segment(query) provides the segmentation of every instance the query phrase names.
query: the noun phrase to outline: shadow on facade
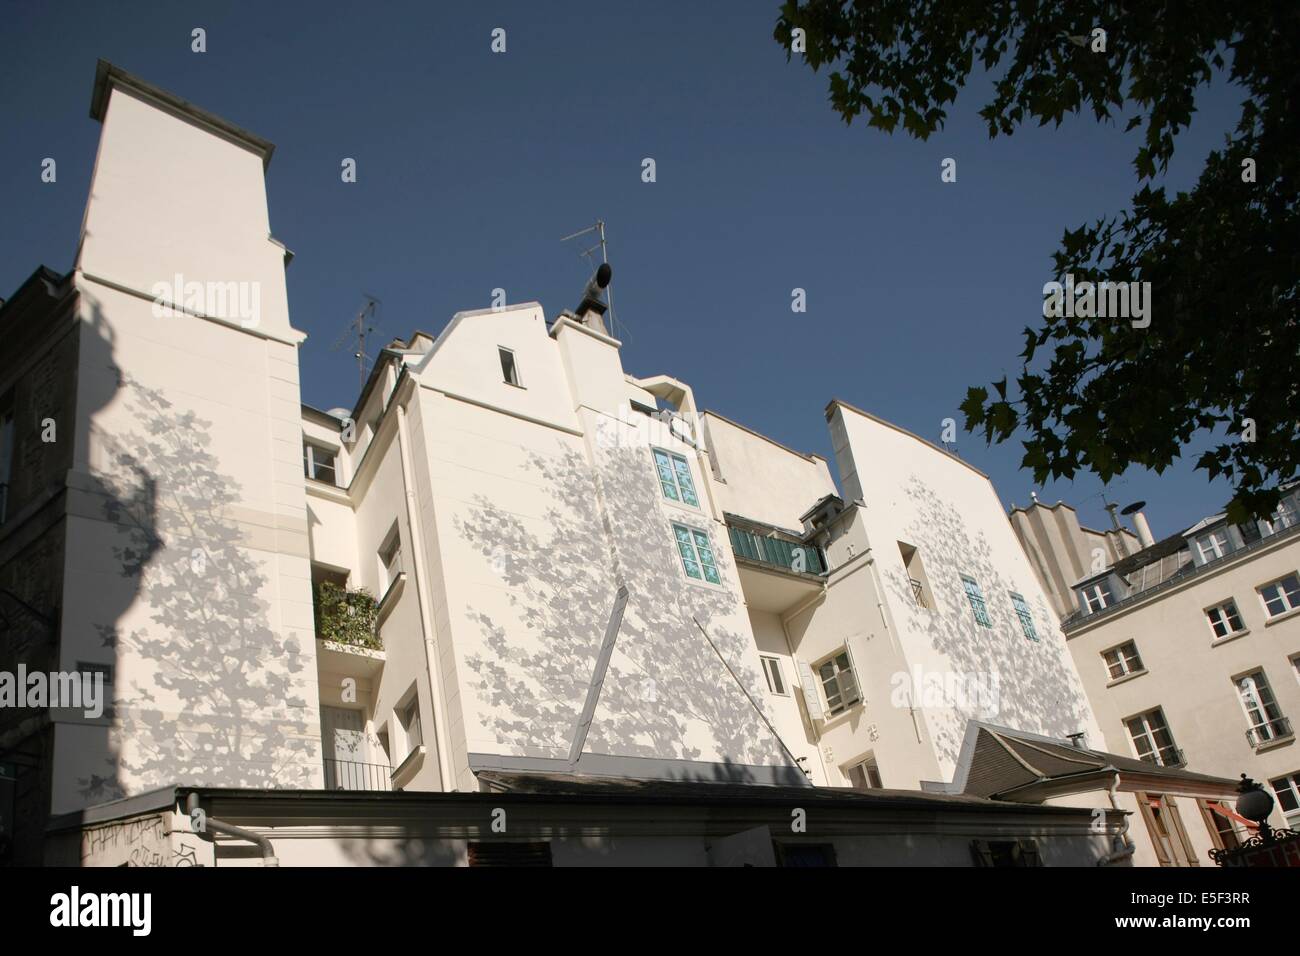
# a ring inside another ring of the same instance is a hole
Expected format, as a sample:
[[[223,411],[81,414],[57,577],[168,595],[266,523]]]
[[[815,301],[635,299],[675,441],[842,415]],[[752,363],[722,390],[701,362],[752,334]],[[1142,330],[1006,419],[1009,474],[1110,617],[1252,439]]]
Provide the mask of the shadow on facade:
[[[319,756],[305,715],[310,709],[294,679],[310,662],[298,638],[279,635],[268,624],[271,608],[263,596],[270,585],[249,548],[249,525],[239,520],[240,487],[220,470],[211,448],[211,423],[175,405],[163,392],[125,374],[114,361],[113,332],[97,305],[91,304],[92,321],[82,337],[82,388],[91,389],[80,407],[89,414],[114,404],[113,431],[79,436],[100,457],[92,459],[88,501],[100,500],[99,520],[81,519],[75,524],[92,544],[106,531],[111,538],[116,575],[84,575],[82,580],[103,580],[92,592],[74,598],[92,607],[93,647],[113,649],[113,724],[79,751],[76,789],[88,805],[174,783],[238,787],[291,787],[308,785]],[[65,641],[86,647],[85,636],[65,633]]]
[[[789,764],[787,757],[699,630],[700,623],[757,702],[762,678],[742,662],[747,639],[729,623],[745,610],[730,590],[685,581],[669,521],[659,503],[646,448],[599,448],[597,469],[572,448],[553,456],[531,453],[526,469],[534,482],[555,496],[540,520],[527,521],[504,504],[477,494],[467,515],[456,521],[457,533],[483,556],[506,587],[523,634],[485,611],[470,609],[469,616],[482,632],[485,650],[468,656],[472,687],[483,705],[485,726],[504,754],[565,758],[581,711],[619,584],[626,584],[630,597],[584,752],[632,757],[728,762],[712,766],[702,762],[699,778],[687,773],[681,778],[745,782],[752,776],[743,764]],[[725,539],[720,541],[702,512],[681,511],[681,522],[709,531],[723,580],[732,563]]]
[[[930,726],[935,750],[941,761],[957,762],[969,719],[989,720],[1016,729],[1062,738],[1087,728],[1090,719],[1081,686],[1071,678],[1073,666],[1061,632],[1044,627],[1052,614],[1044,601],[1032,608],[1039,644],[1026,639],[1009,595],[1017,587],[1001,573],[982,534],[972,538],[960,513],[936,494],[926,483],[913,476],[904,489],[917,515],[905,530],[909,541],[926,541],[922,554],[932,582],[940,578],[959,587],[938,611],[912,610],[913,627],[928,636],[931,646],[946,657],[953,674],[963,679],[998,674],[997,693],[991,713],[974,702],[930,713],[938,719]],[[981,585],[992,628],[977,625],[964,592],[960,590],[959,574],[967,574]],[[882,575],[897,607],[915,607],[915,600],[908,577],[900,570],[882,567]],[[1032,582],[1022,582],[1019,590],[1027,589]]]

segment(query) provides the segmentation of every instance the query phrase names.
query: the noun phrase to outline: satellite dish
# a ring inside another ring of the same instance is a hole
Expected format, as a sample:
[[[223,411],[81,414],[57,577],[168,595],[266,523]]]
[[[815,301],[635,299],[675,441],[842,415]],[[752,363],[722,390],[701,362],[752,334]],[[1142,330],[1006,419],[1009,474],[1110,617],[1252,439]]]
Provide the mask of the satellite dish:
[[[1125,516],[1133,514],[1139,511],[1146,506],[1146,502],[1142,499],[1123,508],[1120,513]]]

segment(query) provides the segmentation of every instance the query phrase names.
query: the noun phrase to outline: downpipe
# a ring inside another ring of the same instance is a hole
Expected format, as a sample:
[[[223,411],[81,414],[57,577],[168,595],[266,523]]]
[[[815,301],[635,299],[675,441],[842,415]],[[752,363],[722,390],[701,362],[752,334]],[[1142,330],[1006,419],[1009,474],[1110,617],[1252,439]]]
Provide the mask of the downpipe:
[[[1129,815],[1125,812],[1122,827],[1115,837],[1121,848],[1116,850],[1097,861],[1097,866],[1108,866],[1132,858],[1136,851],[1136,845],[1127,839],[1129,828]],[[1118,802],[1117,797],[1120,781],[1119,774],[1115,773],[1112,784],[1108,789],[1108,794],[1113,810],[1123,812]]]
[[[239,827],[214,819],[204,813],[202,833],[218,833],[250,842],[258,846],[262,854],[262,866],[267,867],[279,867],[279,862],[269,838]],[[191,792],[187,797],[186,804],[187,813],[193,822],[195,810],[201,810],[198,793]]]

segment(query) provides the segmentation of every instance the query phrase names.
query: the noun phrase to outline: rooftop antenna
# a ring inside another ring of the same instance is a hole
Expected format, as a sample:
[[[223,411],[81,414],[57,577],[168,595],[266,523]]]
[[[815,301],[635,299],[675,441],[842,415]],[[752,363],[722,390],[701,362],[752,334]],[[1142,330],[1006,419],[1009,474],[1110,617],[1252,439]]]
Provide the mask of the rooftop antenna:
[[[379,331],[377,315],[381,300],[368,294],[363,296],[364,304],[333,345],[332,350],[338,350],[355,340],[354,356],[357,360],[359,376],[359,391],[365,387],[367,355],[365,346],[367,337]]]
[[[597,269],[592,255],[596,250],[600,250],[602,264],[608,264],[607,246],[604,220],[597,219],[593,225],[562,238],[560,242],[566,242],[596,232],[598,239],[597,243],[579,252],[579,255],[585,258],[591,263],[593,272]],[[617,321],[615,316],[612,292],[612,287],[606,287],[605,291],[611,330],[612,332]]]

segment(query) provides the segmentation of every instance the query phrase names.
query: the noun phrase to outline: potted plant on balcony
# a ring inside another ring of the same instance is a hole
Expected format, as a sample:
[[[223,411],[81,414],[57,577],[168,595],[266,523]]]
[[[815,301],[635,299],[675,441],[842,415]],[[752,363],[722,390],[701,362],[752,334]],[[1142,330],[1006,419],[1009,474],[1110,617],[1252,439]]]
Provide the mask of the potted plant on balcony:
[[[346,645],[376,650],[382,649],[382,642],[376,630],[378,603],[367,589],[349,590],[333,582],[326,581],[316,585],[316,607],[318,636],[324,640]]]

